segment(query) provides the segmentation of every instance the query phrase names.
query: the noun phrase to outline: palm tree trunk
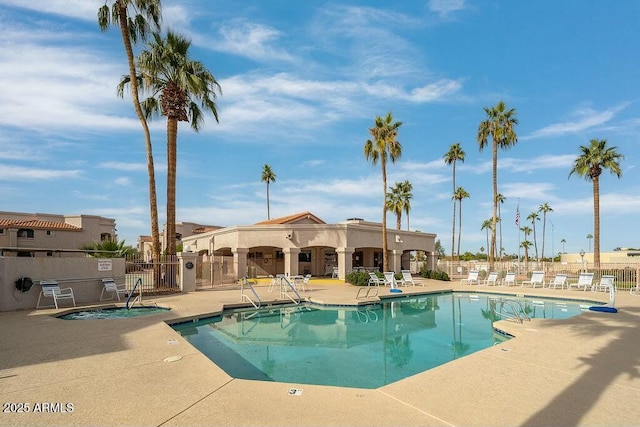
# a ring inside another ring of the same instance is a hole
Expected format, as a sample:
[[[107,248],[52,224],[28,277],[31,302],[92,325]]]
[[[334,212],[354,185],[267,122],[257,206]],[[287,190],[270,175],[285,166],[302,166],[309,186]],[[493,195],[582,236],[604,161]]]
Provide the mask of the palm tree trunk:
[[[133,104],[135,111],[142,126],[144,134],[147,163],[151,228],[152,240],[152,258],[154,262],[154,286],[158,288],[161,274],[159,266],[160,254],[160,248],[157,201],[155,174],[151,140],[149,128],[145,117],[140,106],[139,97],[139,91],[136,76],[134,58],[127,19],[127,6],[126,2],[118,0],[119,16],[119,25],[129,67],[129,72]]]
[[[600,230],[599,197],[599,176],[593,177],[594,213],[594,244],[593,248],[594,258],[594,268],[599,269],[600,267]]]
[[[396,228],[397,230],[401,230],[401,216],[399,213],[396,218]]]
[[[461,234],[462,214],[462,199],[460,199],[459,210],[459,222],[458,229],[459,233],[458,238],[458,260],[460,257],[460,250]]]
[[[501,206],[500,208],[501,203],[499,201],[498,206],[498,217],[500,218],[499,225],[499,249],[498,247],[499,259],[501,263],[502,261],[502,250],[503,246],[502,227]]]
[[[490,254],[489,261],[490,269],[493,270],[494,262],[494,258],[496,242],[496,234],[497,212],[497,193],[498,195],[497,186],[497,142],[494,135],[493,140],[493,211],[490,250]]]
[[[543,228],[542,243],[541,254],[541,258],[544,262],[544,254],[545,244],[546,224],[546,212],[544,212],[543,215]]]
[[[387,211],[386,202],[386,191],[387,185],[386,166],[386,162],[384,154],[381,158],[381,163],[383,183],[383,204],[382,227],[382,233],[383,255],[383,271],[389,271],[388,252],[387,232],[386,225],[386,215]]]
[[[451,261],[453,262],[454,258],[455,246],[455,241],[456,219],[456,199],[457,198],[453,197],[453,209],[452,232],[452,240]],[[452,197],[455,193],[455,169],[456,163],[454,159],[453,166],[453,188]]]
[[[270,207],[269,190],[269,182],[267,179],[267,204],[268,216],[268,220],[270,220]]]
[[[532,220],[533,228],[533,236],[535,253],[536,257],[536,261],[539,262],[538,250],[537,243],[537,236],[536,232],[535,219]]]
[[[168,163],[167,178],[167,255],[175,255],[176,251],[175,238],[176,240],[176,176],[177,154],[177,134],[178,120],[174,117],[167,117],[167,159]]]

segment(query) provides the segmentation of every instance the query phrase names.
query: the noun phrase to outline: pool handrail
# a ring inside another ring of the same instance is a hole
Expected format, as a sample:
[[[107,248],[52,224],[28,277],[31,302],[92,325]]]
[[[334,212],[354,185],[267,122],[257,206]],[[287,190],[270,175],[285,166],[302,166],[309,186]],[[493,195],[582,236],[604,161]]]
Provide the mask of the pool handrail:
[[[130,301],[134,293],[137,288],[142,282],[142,278],[137,278],[133,288],[129,294],[126,300],[126,308],[130,310]],[[136,297],[133,302],[134,305],[136,300],[137,301],[142,305],[142,301],[141,297],[142,293],[140,292]]]
[[[250,282],[246,276],[241,279],[241,298],[243,301],[246,300],[248,301],[257,309],[261,308],[262,303],[260,298]],[[249,288],[253,294],[257,302],[257,303],[248,295],[244,291],[245,286]]]
[[[276,277],[280,279],[280,291],[281,297],[285,297],[289,298],[292,302],[296,304],[300,304],[301,300],[301,296],[296,289],[287,276],[279,273]],[[286,284],[295,294],[298,299],[294,299],[286,290]]]

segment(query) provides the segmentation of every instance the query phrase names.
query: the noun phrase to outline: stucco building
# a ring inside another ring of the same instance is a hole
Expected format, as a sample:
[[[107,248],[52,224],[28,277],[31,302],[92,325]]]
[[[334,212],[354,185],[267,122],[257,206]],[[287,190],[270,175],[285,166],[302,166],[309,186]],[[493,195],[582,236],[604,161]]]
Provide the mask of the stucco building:
[[[310,212],[304,212],[247,226],[236,226],[207,230],[194,228],[192,235],[182,234],[183,250],[196,252],[201,255],[218,256],[229,259],[232,265],[228,266],[237,279],[246,275],[265,276],[279,274],[295,275],[302,274],[311,274],[315,276],[330,275],[336,270],[337,276],[342,279],[355,268],[382,270],[382,227],[380,223],[369,222],[356,218],[335,224],[328,224]],[[435,234],[410,231],[387,229],[389,268],[397,272],[403,269],[409,269],[411,254],[420,251],[426,253],[428,266],[435,266]]]
[[[82,245],[108,240],[117,239],[115,219],[89,215],[66,215],[39,213],[29,213],[7,212],[0,211],[0,256],[64,256],[83,255],[79,250]]]

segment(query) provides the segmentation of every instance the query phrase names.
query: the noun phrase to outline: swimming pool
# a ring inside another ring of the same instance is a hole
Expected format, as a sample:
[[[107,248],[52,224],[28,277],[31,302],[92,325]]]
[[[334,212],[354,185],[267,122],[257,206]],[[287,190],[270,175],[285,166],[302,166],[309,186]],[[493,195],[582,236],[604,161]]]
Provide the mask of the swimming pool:
[[[509,338],[496,332],[491,323],[498,318],[493,308],[505,296],[459,293],[448,293],[395,299],[364,307],[331,307],[289,306],[258,310],[231,311],[217,317],[173,325],[182,336],[233,377],[255,380],[365,388],[377,388],[481,350]],[[579,314],[590,305],[558,300],[529,300],[508,296],[512,300],[519,300],[531,317],[564,319]]]
[[[57,317],[66,320],[78,320],[101,319],[116,319],[129,318],[149,315],[169,311],[170,309],[168,308],[152,306],[138,306],[128,309],[125,307],[114,307],[76,311]]]

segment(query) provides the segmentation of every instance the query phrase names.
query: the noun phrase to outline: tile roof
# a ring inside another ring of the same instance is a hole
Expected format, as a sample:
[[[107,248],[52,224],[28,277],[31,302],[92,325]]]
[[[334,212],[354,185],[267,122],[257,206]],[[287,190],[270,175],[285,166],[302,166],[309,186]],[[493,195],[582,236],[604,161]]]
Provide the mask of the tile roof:
[[[61,222],[50,221],[34,220],[22,220],[0,219],[0,228],[23,228],[38,229],[53,230],[76,231],[81,231],[82,228],[67,223]]]
[[[262,225],[281,224],[285,224],[292,223],[300,219],[304,219],[305,218],[310,219],[315,222],[319,224],[326,224],[325,222],[316,216],[311,213],[307,211],[287,216],[259,222],[253,225]]]

